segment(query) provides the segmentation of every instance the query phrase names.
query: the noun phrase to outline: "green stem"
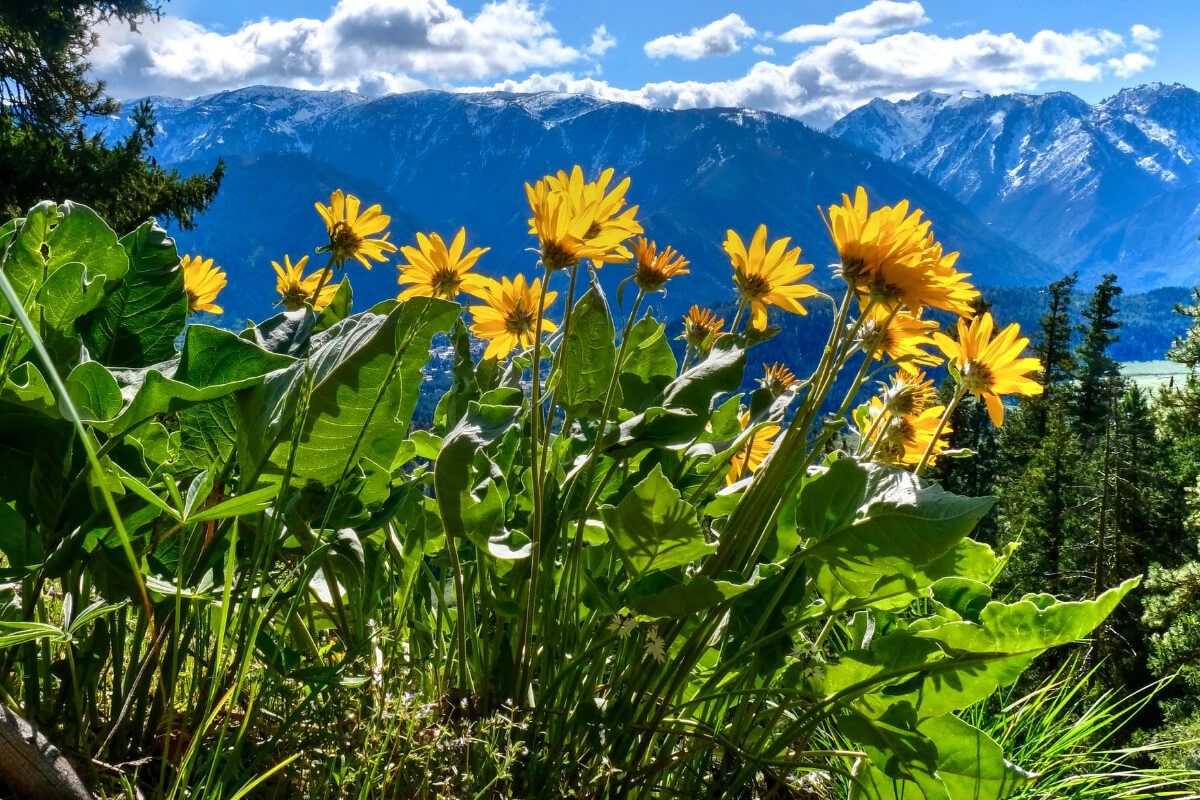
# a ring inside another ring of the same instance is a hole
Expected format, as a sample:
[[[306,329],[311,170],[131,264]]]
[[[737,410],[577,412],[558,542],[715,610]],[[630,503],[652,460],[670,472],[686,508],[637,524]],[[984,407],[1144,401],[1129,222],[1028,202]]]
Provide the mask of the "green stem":
[[[946,424],[966,393],[965,384],[961,382],[957,384],[955,394],[943,413],[933,434],[927,445],[922,457],[914,472],[915,476],[920,476],[931,460],[939,438]]]

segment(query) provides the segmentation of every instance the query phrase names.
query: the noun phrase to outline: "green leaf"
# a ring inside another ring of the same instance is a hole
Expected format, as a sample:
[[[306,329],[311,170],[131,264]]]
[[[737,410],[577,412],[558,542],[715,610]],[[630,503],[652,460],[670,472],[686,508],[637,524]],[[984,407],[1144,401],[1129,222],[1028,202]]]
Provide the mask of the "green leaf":
[[[320,313],[312,330],[314,334],[325,330],[350,316],[352,307],[353,291],[348,277],[343,277],[331,301]]]
[[[706,542],[694,508],[683,500],[680,493],[665,476],[660,465],[656,464],[653,470],[616,505],[601,506],[600,512],[614,547],[631,573],[636,576],[644,575],[652,569],[663,570],[693,562],[713,551],[716,547]]]
[[[87,316],[79,325],[85,343],[93,357],[110,367],[143,367],[169,359],[174,353],[174,342],[184,328],[187,310],[187,303],[179,257],[173,240],[154,221],[147,221],[120,240],[128,257],[128,272],[115,275],[106,271],[110,281],[115,277],[124,277],[98,308]],[[84,258],[93,272],[98,267]]]
[[[985,733],[949,713],[923,722],[918,729],[937,746],[937,776],[944,785],[951,800],[1002,800],[1011,796],[1030,783],[1037,777],[1005,760],[1002,748]]]
[[[648,447],[666,447],[686,444],[702,433],[714,406],[720,396],[737,390],[743,377],[746,359],[744,351],[731,343],[727,346],[716,346],[706,359],[691,367],[665,387],[661,396],[650,401],[653,405],[621,424],[616,444],[620,455],[627,457]]]
[[[81,262],[71,262],[60,267],[52,273],[38,290],[37,301],[41,307],[43,320],[51,328],[64,335],[73,335],[75,320],[96,308],[104,299],[105,275],[89,268]]]
[[[564,350],[560,403],[566,412],[574,417],[599,414],[603,407],[616,363],[615,330],[607,302],[594,282],[592,287],[579,298],[572,312],[569,330],[561,346]]]
[[[663,326],[648,314],[635,323],[629,334],[625,360],[619,382],[622,394],[622,407],[637,412],[644,411],[651,400],[660,397],[666,387],[676,377],[678,366]]]
[[[63,266],[74,262],[85,265],[89,276],[104,275],[110,288],[123,278],[129,267],[128,258],[112,229],[91,209],[68,201],[60,206],[47,201],[38,204],[20,221],[3,267],[5,273],[19,297],[34,298],[51,275]],[[0,297],[0,313],[10,313],[7,301]]]
[[[128,430],[157,414],[174,413],[194,404],[213,400],[262,383],[267,374],[293,364],[294,360],[286,356],[270,353],[226,331],[203,325],[190,325],[180,355],[166,362],[142,369],[110,371],[127,403],[118,415],[91,421],[94,426],[110,435]],[[94,368],[85,363],[68,375],[67,386],[100,377]],[[90,372],[75,380],[74,373],[85,368]]]
[[[880,464],[860,464],[849,458],[834,462],[825,474],[804,484],[795,515],[801,534],[811,540],[804,552],[807,559],[827,569],[831,577],[824,586],[854,598],[869,594],[882,577],[899,575],[911,581],[926,567],[961,542],[992,506],[992,498],[970,498],[954,495],[901,469]]]
[[[518,424],[519,406],[483,405],[473,402],[468,405],[466,414],[446,436],[434,466],[434,482],[435,494],[443,525],[448,536],[471,541],[482,550],[489,550],[489,541],[504,521],[504,505],[495,476],[488,475],[480,480],[476,476],[475,464],[478,458],[493,466],[480,452]],[[497,544],[503,547],[504,541],[502,537]]]
[[[428,360],[433,335],[447,331],[460,312],[460,306],[446,301],[421,297],[395,305],[385,317],[369,312],[349,318],[314,336],[308,360],[274,376],[264,385],[262,394],[243,406],[243,412],[259,417],[248,424],[247,435],[259,440],[248,444],[240,438],[239,445],[250,444],[249,454],[271,442],[275,430],[282,431],[295,413],[294,392],[307,365],[312,385],[309,406],[299,435],[292,479],[298,482],[312,481],[333,486],[350,466],[368,452],[377,438],[403,432],[410,422],[423,381],[422,369]],[[271,464],[282,475],[290,458],[291,441],[284,441],[271,452]]]
[[[120,413],[123,402],[122,390],[113,376],[100,362],[84,362],[71,371],[65,383],[68,393],[82,419],[101,420],[112,419]]]
[[[193,523],[220,519],[257,513],[270,507],[282,487],[278,484],[272,484],[256,490],[227,499],[217,504],[185,518],[185,522]]]
[[[29,362],[22,362],[11,369],[5,379],[0,399],[15,402],[25,408],[32,409],[56,418],[60,417],[55,396],[41,372],[35,365]]]

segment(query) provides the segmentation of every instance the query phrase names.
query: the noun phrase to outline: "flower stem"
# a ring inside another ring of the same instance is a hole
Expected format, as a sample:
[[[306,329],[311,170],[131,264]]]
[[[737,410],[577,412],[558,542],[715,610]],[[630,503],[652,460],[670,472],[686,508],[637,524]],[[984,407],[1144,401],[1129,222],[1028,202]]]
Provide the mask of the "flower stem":
[[[946,424],[966,393],[965,384],[961,382],[957,384],[955,394],[943,413],[933,434],[927,445],[920,462],[913,473],[919,477],[932,459],[934,450]]]

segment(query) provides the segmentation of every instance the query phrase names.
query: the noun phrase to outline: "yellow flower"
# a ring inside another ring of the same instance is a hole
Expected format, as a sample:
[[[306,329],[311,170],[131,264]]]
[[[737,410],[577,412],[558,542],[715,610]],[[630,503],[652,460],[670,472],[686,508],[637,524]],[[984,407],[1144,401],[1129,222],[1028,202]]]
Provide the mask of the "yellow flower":
[[[1004,411],[1001,395],[1014,394],[1028,396],[1040,394],[1044,388],[1029,376],[1040,371],[1042,367],[1038,358],[1019,357],[1029,344],[1028,338],[1020,337],[1019,325],[1011,323],[993,338],[994,320],[989,311],[968,322],[960,319],[957,326],[958,342],[940,332],[934,334],[935,342],[958,371],[962,388],[985,401],[991,420],[996,427],[1002,427]]]
[[[472,306],[470,310],[474,321],[470,331],[477,337],[489,341],[483,358],[502,358],[518,346],[527,347],[533,343],[538,314],[537,309],[542,287],[541,279],[536,279],[528,285],[524,276],[519,273],[513,281],[503,276],[501,282],[489,281],[488,288],[480,295],[487,305]],[[542,301],[542,314],[554,301],[558,292],[548,291]],[[541,322],[541,331],[554,332],[558,327],[552,322],[543,318]]]
[[[764,377],[759,381],[762,387],[770,391],[777,398],[798,382],[793,372],[780,362],[776,362],[770,366],[764,365]]]
[[[569,175],[561,170],[554,176],[546,176],[547,181],[553,190],[566,194],[576,214],[590,214],[593,222],[583,239],[596,239],[618,235],[624,240],[643,232],[643,227],[635,220],[639,206],[625,207],[626,201],[625,196],[632,180],[627,177],[609,192],[608,187],[615,173],[612,168],[606,168],[595,182],[586,182],[581,166],[576,165]],[[628,261],[632,256],[627,248],[618,245],[607,257],[595,259],[596,264]]]
[[[407,245],[400,248],[408,263],[400,266],[399,285],[413,284],[400,293],[398,299],[403,301],[416,296],[435,297],[452,300],[462,291],[479,297],[487,290],[489,283],[486,277],[470,271],[482,254],[488,252],[491,248],[474,248],[464,255],[465,243],[465,228],[460,228],[448,249],[438,233],[416,235],[418,249]]]
[[[936,392],[932,382],[923,371],[916,370],[912,371],[899,370],[894,374],[890,385],[884,388],[882,403],[889,413],[900,415],[918,414],[933,405],[936,399]]]
[[[918,365],[933,366],[941,363],[941,358],[922,349],[926,346],[933,347],[935,343],[929,334],[939,327],[935,321],[922,319],[917,315],[904,311],[891,312],[884,306],[871,306],[860,333],[860,341],[864,350],[872,353],[874,360],[882,360],[885,354],[897,362],[902,370],[915,371]]]
[[[691,347],[706,353],[711,349],[713,341],[723,335],[724,319],[716,317],[715,313],[708,309],[703,309],[694,304],[683,319],[684,325],[684,331],[681,337]]]
[[[396,245],[388,241],[388,232],[377,238],[369,238],[383,232],[390,223],[390,217],[383,214],[380,204],[372,205],[360,214],[360,200],[356,196],[345,194],[340,188],[332,193],[330,205],[326,206],[318,202],[315,207],[325,222],[330,243],[320,248],[317,252],[330,252],[335,265],[340,267],[349,259],[354,258],[368,270],[372,267],[371,261],[380,262],[386,261],[385,253],[396,252]]]
[[[643,237],[639,237],[634,244],[636,263],[633,279],[640,289],[647,293],[655,292],[661,290],[667,281],[676,275],[689,274],[687,267],[689,262],[678,254],[674,249],[668,246],[659,253],[655,242],[649,242]]]
[[[725,482],[730,485],[755,472],[770,452],[774,443],[774,439],[781,430],[780,426],[773,424],[765,424],[754,433],[749,441],[732,457],[729,470],[726,475]],[[744,430],[749,422],[749,412],[744,412],[739,419]]]
[[[200,256],[184,255],[181,260],[185,293],[187,294],[188,314],[204,311],[217,314],[223,313],[223,308],[213,303],[221,291],[227,284],[226,273],[219,268],[213,266],[213,259],[204,259]]]
[[[319,270],[308,277],[303,277],[303,272],[309,257],[304,255],[294,266],[290,261],[290,257],[285,254],[283,266],[273,260],[271,263],[277,275],[277,291],[281,298],[282,305],[288,310],[299,310],[311,297],[321,284],[320,294],[313,303],[314,310],[319,311],[325,308],[332,300],[340,285],[327,283],[333,272],[327,268]]]
[[[734,268],[734,280],[743,302],[749,304],[752,315],[751,324],[758,330],[764,330],[768,321],[767,305],[774,305],[792,313],[807,314],[799,300],[818,294],[814,287],[797,282],[813,269],[813,264],[798,264],[801,252],[799,247],[787,250],[790,236],[777,240],[767,247],[767,227],[761,224],[755,232],[748,251],[739,235],[732,230],[728,230],[724,246]]]
[[[871,398],[867,419],[872,421],[872,433],[870,439],[874,447],[874,455],[878,460],[903,466],[915,466],[919,464],[933,437],[946,407],[939,405],[931,406],[921,411],[909,414],[896,414],[889,412],[878,398]],[[942,429],[933,448],[928,465],[933,466],[937,456],[947,449],[952,428],[948,421]]]
[[[630,183],[628,177],[609,192],[608,185],[613,175],[613,169],[606,169],[596,182],[585,182],[581,166],[575,166],[570,175],[561,171],[556,175],[544,177],[534,185],[524,184],[533,216],[529,220],[529,232],[538,236],[543,264],[551,269],[562,269],[574,266],[582,259],[591,259],[597,264],[628,261],[633,255],[624,245],[625,240],[644,231],[636,220],[637,206],[622,210],[625,203],[624,197]]]
[[[921,219],[923,212],[918,209],[910,214],[908,200],[871,211],[865,189],[859,185],[853,201],[845,194],[841,205],[829,207],[827,223],[841,260],[841,275],[858,295],[864,307],[870,299],[890,310],[903,306],[915,313],[928,306],[962,315],[970,313],[970,302],[978,293],[964,279],[970,276],[952,269],[959,254],[943,255],[942,246],[934,239],[929,222]]]

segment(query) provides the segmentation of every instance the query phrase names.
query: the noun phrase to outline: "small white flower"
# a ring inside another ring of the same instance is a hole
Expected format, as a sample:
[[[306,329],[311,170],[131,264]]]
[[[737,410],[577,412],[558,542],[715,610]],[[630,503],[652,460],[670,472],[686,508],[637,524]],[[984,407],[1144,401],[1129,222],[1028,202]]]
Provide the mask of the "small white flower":
[[[825,664],[815,662],[808,665],[805,670],[805,675],[814,682],[822,682],[825,677]]]
[[[666,659],[666,648],[665,641],[659,637],[656,626],[651,626],[647,633],[646,640],[644,645],[646,654],[658,662],[663,663]]]
[[[614,633],[622,640],[626,640],[638,626],[636,619],[631,615],[624,615],[618,614],[613,617],[608,626],[609,630]]]

